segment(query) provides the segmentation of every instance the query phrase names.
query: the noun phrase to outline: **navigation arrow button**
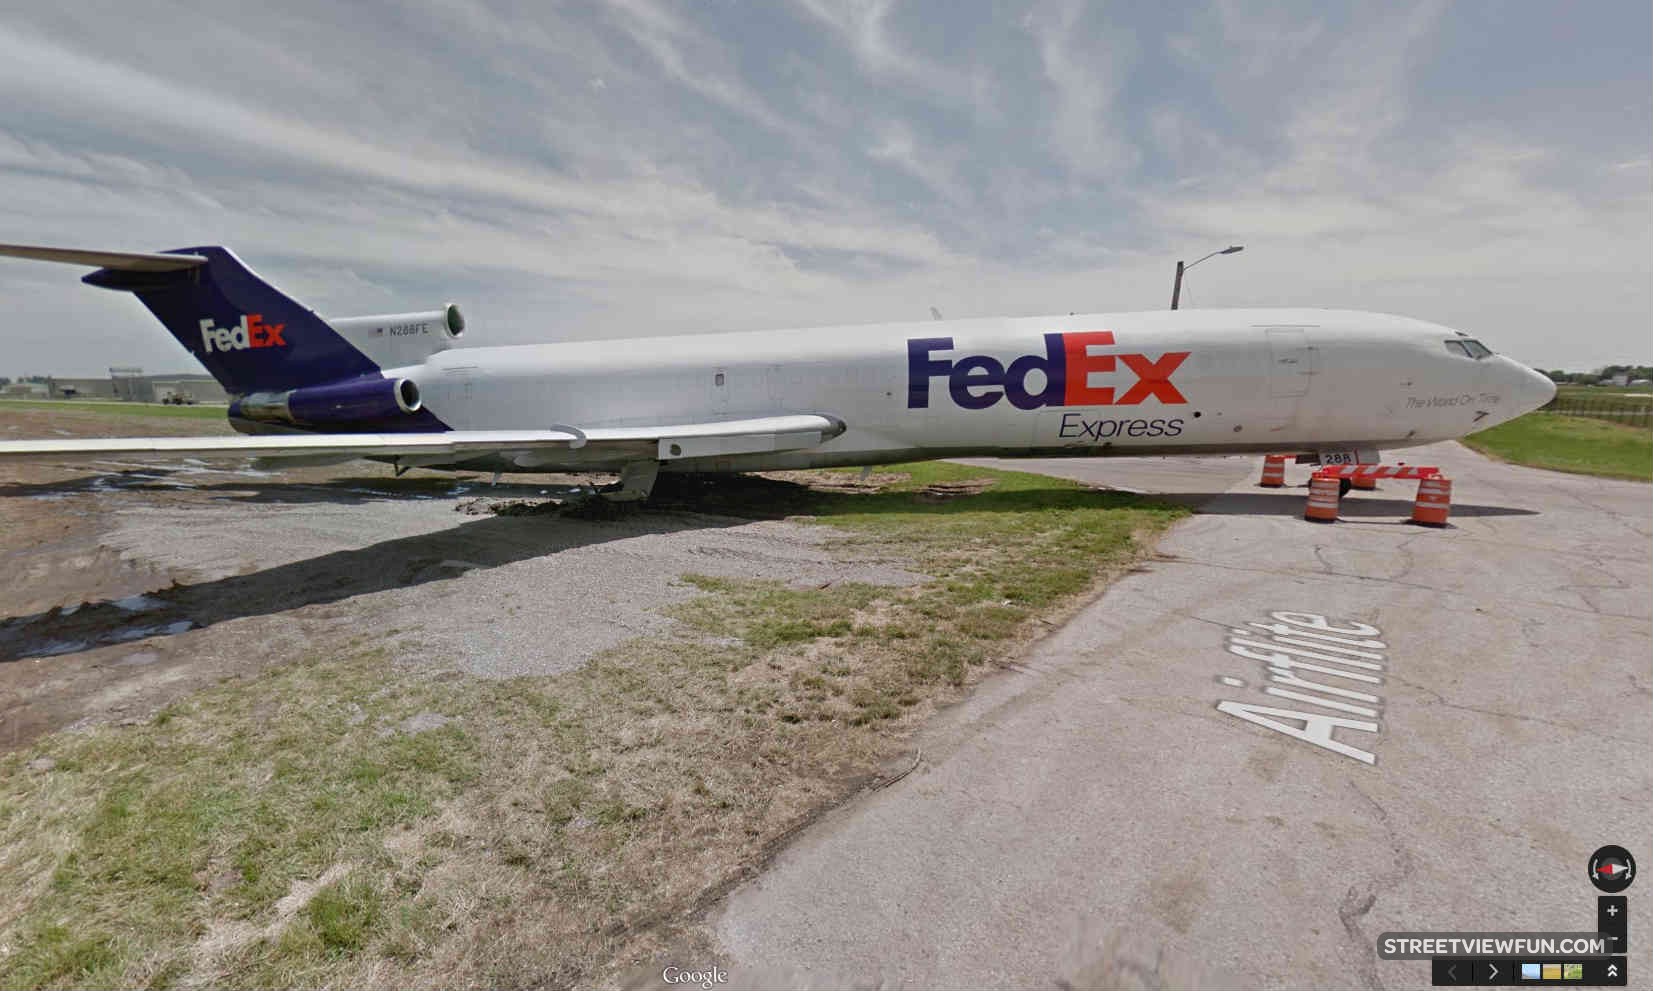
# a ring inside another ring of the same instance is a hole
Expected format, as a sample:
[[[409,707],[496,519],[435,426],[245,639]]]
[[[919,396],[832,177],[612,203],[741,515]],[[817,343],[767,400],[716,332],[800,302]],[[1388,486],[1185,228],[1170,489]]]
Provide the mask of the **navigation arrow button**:
[[[1475,961],[1461,958],[1444,958],[1437,957],[1431,959],[1432,986],[1465,986],[1474,984]]]

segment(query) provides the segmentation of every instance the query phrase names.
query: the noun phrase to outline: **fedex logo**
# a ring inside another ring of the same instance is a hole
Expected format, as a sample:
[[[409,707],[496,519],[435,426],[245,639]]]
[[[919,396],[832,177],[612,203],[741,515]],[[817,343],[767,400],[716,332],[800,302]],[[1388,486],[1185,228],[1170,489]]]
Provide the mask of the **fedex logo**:
[[[260,314],[242,315],[238,324],[225,328],[215,326],[211,319],[201,319],[200,324],[203,348],[206,353],[237,351],[252,348],[285,347],[287,343],[282,336],[285,324],[265,324]]]
[[[1133,406],[1153,397],[1166,404],[1187,403],[1170,378],[1191,352],[1167,352],[1155,359],[1139,353],[1092,354],[1090,348],[1113,346],[1115,336],[1109,331],[1044,334],[1045,353],[1020,356],[1006,365],[988,355],[970,355],[954,360],[931,357],[935,352],[953,349],[952,337],[908,339],[908,408],[929,408],[930,379],[944,377],[953,402],[964,409],[985,409],[1006,398],[1018,409],[1029,410],[1047,406]],[[1136,378],[1128,388],[1116,394],[1116,386],[1091,386],[1091,373],[1117,373],[1121,365]],[[1045,383],[1037,393],[1029,390],[1027,379],[1032,371],[1041,372]]]

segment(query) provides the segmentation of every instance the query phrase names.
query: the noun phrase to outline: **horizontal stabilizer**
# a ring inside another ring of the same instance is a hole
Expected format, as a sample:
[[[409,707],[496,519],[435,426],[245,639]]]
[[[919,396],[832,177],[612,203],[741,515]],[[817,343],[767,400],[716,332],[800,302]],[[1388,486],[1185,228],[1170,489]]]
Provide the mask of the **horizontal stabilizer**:
[[[598,460],[606,450],[627,460],[660,460],[785,450],[814,446],[842,432],[844,425],[835,418],[811,413],[710,423],[582,429],[561,426],[546,430],[465,430],[434,432],[330,434],[289,433],[228,437],[170,437],[0,441],[0,460],[94,460],[114,458],[293,458],[316,464],[321,460],[360,458],[403,459],[420,464],[460,463],[493,455],[507,456],[523,467],[550,468]]]
[[[207,264],[205,256],[187,254],[141,253],[88,250],[35,246],[0,244],[0,256],[73,264],[124,271],[145,272],[161,272],[185,270]]]

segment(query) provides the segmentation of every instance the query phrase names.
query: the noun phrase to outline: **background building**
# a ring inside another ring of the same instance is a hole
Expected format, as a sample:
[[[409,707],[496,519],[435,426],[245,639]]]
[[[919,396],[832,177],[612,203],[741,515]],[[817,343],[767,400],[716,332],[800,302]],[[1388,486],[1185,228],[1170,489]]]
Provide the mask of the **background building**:
[[[182,373],[145,375],[141,368],[111,368],[108,377],[92,378],[51,377],[41,389],[30,391],[21,395],[67,399],[97,399],[142,402],[168,402],[176,399],[198,403],[228,403],[228,395],[209,375]],[[40,383],[18,383],[22,385],[36,386]]]

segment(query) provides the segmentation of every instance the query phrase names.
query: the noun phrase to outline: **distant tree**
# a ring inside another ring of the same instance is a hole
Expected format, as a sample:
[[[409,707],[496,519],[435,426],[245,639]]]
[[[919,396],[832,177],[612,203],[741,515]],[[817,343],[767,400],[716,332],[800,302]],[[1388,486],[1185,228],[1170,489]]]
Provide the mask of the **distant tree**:
[[[0,388],[10,384],[12,380],[6,376],[0,376]]]
[[[1653,379],[1653,366],[1641,365],[1615,364],[1601,367],[1590,371],[1568,372],[1560,369],[1544,371],[1545,375],[1558,384],[1594,385],[1603,381],[1609,381],[1618,375],[1626,375],[1632,381],[1639,379]]]

